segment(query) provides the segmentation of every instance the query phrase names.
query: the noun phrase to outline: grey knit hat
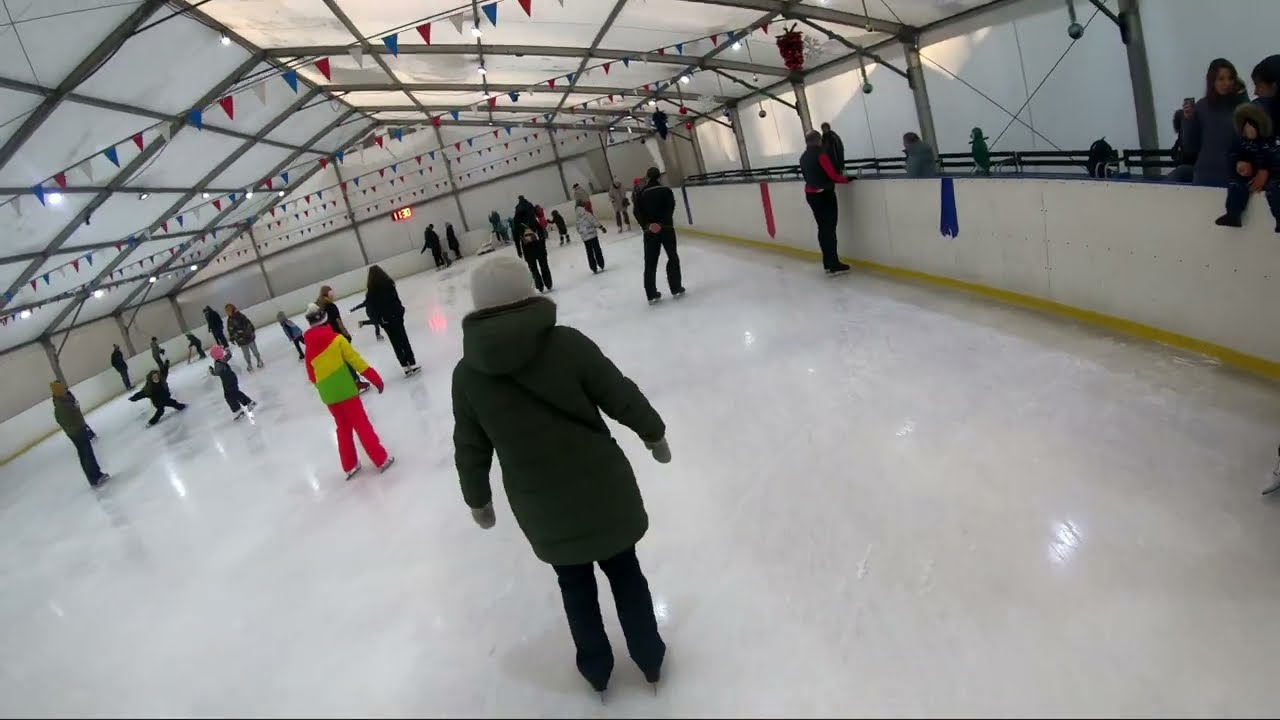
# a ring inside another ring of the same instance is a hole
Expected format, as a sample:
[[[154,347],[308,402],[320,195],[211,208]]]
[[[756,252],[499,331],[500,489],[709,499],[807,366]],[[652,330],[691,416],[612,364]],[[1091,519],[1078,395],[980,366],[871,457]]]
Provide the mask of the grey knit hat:
[[[512,304],[533,297],[535,293],[528,267],[518,259],[508,256],[503,256],[487,261],[475,270],[471,276],[471,289],[475,309],[478,310]]]

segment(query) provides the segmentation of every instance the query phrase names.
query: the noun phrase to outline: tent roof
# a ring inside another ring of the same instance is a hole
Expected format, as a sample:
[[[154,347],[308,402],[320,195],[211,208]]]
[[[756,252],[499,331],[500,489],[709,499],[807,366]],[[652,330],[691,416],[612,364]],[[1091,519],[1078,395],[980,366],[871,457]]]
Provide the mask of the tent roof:
[[[177,291],[232,247],[296,244],[318,228],[350,223],[350,212],[337,210],[335,164],[344,163],[343,181],[390,177],[400,180],[349,209],[357,216],[391,193],[425,199],[527,167],[551,137],[574,142],[607,128],[649,129],[636,113],[651,97],[717,119],[723,105],[787,77],[772,38],[785,21],[800,21],[824,63],[988,4],[986,0],[380,0],[207,0],[200,2],[149,0],[43,0],[9,4],[13,23],[0,30],[0,211],[11,230],[0,253],[0,351]]]

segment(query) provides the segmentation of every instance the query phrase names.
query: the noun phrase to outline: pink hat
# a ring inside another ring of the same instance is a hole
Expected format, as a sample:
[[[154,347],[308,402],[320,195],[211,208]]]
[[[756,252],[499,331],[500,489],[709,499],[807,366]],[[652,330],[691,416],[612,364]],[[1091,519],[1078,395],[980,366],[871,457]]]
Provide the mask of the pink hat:
[[[226,356],[226,351],[221,345],[214,345],[210,350],[211,357],[216,361],[222,361]]]

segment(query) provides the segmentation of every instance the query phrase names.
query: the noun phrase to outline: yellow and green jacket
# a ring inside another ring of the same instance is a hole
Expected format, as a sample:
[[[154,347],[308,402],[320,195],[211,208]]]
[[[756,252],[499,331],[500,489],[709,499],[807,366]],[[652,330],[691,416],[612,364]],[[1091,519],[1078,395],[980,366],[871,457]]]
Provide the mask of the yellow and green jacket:
[[[355,351],[350,342],[327,325],[319,325],[304,332],[305,360],[308,377],[317,390],[322,401],[327,405],[337,404],[357,396],[359,391],[349,367],[365,377],[381,391],[384,383],[377,372]]]

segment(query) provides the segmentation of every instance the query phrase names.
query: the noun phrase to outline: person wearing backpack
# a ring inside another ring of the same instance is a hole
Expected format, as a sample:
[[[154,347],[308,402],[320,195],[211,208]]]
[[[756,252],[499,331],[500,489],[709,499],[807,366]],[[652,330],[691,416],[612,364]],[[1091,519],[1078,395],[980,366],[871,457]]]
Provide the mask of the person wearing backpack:
[[[534,294],[529,274],[518,260],[508,256],[491,259],[473,272],[470,283],[475,309],[462,320],[463,354],[452,375],[455,459],[463,498],[478,526],[490,529],[496,524],[490,475],[495,453],[502,467],[502,480],[513,515],[537,557],[555,569],[576,653],[576,668],[596,691],[605,692],[614,666],[613,652],[602,622],[594,567],[597,563],[608,578],[629,653],[650,683],[659,682],[666,647],[657,627],[652,596],[636,555],[636,545],[648,531],[648,518],[633,469],[602,417],[604,413],[638,434],[658,463],[671,462],[664,421],[637,386],[582,332],[556,323],[556,303]]]

